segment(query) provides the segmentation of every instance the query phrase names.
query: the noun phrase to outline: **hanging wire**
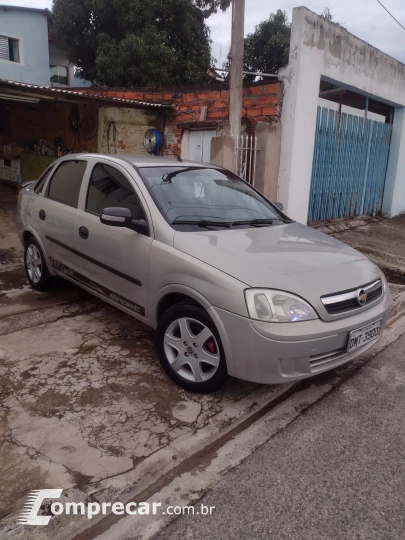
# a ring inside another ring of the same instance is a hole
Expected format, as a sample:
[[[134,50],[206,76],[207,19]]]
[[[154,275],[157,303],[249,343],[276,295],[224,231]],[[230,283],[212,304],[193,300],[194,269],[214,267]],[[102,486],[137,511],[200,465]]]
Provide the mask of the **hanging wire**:
[[[111,153],[110,143],[111,139],[111,135],[112,137],[112,142],[114,146],[114,151],[115,155],[117,153],[117,149],[116,140],[118,132],[117,127],[115,121],[109,121],[106,125],[104,131],[102,142],[102,146],[107,145],[108,154],[109,153]]]

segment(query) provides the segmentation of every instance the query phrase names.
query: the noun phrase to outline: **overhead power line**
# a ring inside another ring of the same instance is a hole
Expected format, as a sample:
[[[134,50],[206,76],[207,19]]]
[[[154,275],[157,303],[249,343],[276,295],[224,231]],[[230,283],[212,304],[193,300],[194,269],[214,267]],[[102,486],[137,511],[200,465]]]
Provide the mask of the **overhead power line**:
[[[390,16],[405,30],[405,26],[402,25],[388,9],[384,6],[380,0],[377,0],[377,1]]]

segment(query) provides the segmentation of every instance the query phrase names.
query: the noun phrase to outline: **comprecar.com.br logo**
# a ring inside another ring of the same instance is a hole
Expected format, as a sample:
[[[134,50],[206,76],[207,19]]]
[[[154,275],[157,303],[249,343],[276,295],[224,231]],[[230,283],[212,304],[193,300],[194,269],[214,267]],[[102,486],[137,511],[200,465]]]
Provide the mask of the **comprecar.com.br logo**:
[[[18,523],[23,525],[38,526],[44,526],[48,525],[52,517],[64,515],[71,516],[85,516],[89,520],[100,514],[104,516],[111,513],[118,516],[136,516],[134,515],[145,516],[160,514],[164,516],[193,515],[211,515],[215,509],[215,506],[207,506],[201,503],[198,508],[193,506],[166,506],[162,509],[162,503],[158,502],[140,502],[130,501],[125,504],[121,502],[104,502],[100,503],[95,501],[88,502],[87,504],[83,502],[54,501],[50,506],[50,515],[38,515],[45,499],[59,499],[62,495],[63,489],[44,489],[40,490],[34,490],[29,493],[27,500],[18,519]]]

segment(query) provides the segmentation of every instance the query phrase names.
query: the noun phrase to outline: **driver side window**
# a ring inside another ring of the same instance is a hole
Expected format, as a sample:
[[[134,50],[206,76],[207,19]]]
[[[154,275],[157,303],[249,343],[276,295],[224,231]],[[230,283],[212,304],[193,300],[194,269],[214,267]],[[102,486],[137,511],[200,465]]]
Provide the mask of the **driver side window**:
[[[112,207],[130,208],[132,219],[145,219],[145,214],[138,196],[135,192],[127,178],[116,168],[107,164],[97,163],[93,169],[90,180],[89,185],[86,204],[86,211],[99,215],[101,214],[104,208]]]

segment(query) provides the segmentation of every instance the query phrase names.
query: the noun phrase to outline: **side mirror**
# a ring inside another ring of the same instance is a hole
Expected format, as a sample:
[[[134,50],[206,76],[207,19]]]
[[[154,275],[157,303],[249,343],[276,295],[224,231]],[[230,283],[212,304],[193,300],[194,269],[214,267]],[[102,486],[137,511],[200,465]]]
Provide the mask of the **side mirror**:
[[[100,216],[100,221],[104,224],[110,226],[117,227],[121,227],[128,228],[140,234],[147,236],[149,236],[149,226],[146,220],[142,219],[137,220],[132,218],[131,212],[128,208],[114,207],[110,207],[103,210]]]
[[[116,227],[127,227],[130,223],[132,221],[131,212],[128,208],[112,207],[103,209],[103,210],[100,216],[100,220],[103,224]]]
[[[284,205],[280,202],[277,201],[273,203],[279,210],[283,211],[284,209]]]

